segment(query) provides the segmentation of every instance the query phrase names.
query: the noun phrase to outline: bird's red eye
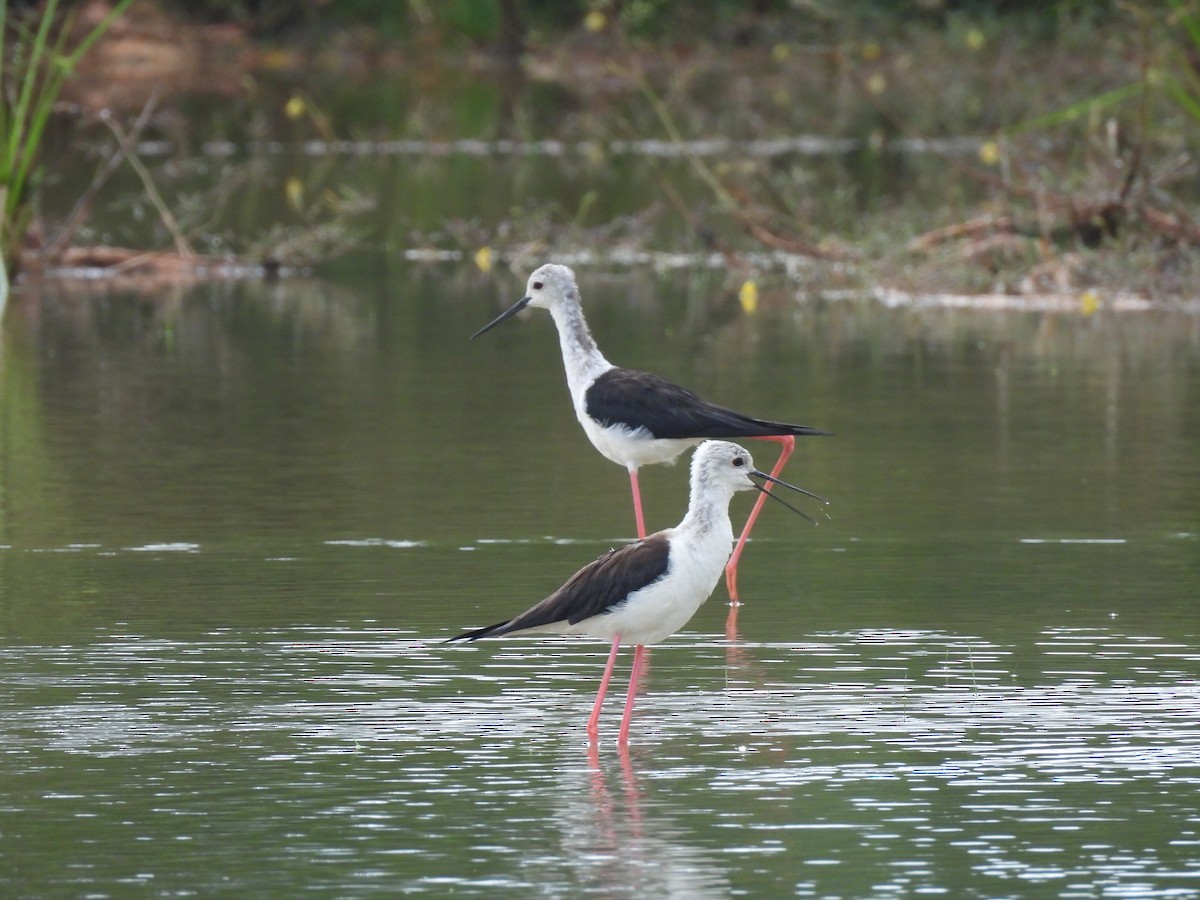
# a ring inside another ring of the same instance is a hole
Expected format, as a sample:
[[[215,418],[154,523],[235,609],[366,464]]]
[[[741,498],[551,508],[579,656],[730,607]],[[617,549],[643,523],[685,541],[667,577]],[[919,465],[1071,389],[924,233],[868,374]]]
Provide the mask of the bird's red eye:
[[[544,287],[542,282],[534,282],[532,286],[534,290],[540,290]]]
[[[744,466],[745,462],[743,458],[739,456],[734,458],[732,462],[734,467],[740,467]]]

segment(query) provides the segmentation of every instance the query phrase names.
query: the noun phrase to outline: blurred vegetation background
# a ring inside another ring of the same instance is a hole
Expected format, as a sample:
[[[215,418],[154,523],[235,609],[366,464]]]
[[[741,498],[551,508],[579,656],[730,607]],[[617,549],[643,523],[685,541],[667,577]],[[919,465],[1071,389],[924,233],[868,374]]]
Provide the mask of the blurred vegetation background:
[[[106,0],[62,4],[5,2],[3,122],[16,123],[30,73],[54,73],[113,11],[123,13],[64,89],[65,104],[48,92],[38,109],[56,111],[56,121],[9,128],[7,146],[23,158],[23,181],[0,180],[10,204],[4,255],[60,259],[73,244],[119,242],[121,233],[88,225],[114,179],[153,225],[146,240],[124,219],[125,238],[185,257],[201,250],[275,262],[316,263],[368,240],[392,253],[414,246],[491,258],[621,243],[640,249],[714,251],[731,258],[758,249],[834,264],[840,284],[888,283],[911,289],[1083,290],[1101,282],[1152,295],[1185,295],[1200,276],[1197,157],[1200,135],[1200,0],[700,0],[464,0],[384,2],[365,0],[137,0],[126,10]],[[223,140],[244,163],[203,192],[191,186]],[[79,185],[63,174],[73,145],[102,160],[90,183]],[[387,166],[396,139],[427,143],[407,154],[414,166]],[[130,151],[147,143],[170,148],[159,170]],[[381,172],[347,171],[346,155],[381,156]],[[800,152],[771,150],[770,141],[811,139],[824,145]],[[560,141],[553,165],[529,171],[546,140]],[[48,16],[56,20],[38,60],[29,51]],[[122,61],[167,60],[175,69],[138,71]],[[286,166],[265,150],[269,141],[290,149]],[[378,220],[363,229],[351,222],[370,207]],[[59,192],[39,205],[42,187]]]
[[[1109,17],[1121,0],[844,0],[578,0],[409,0],[395,3],[384,0],[322,0],[301,4],[283,0],[162,0],[164,7],[179,16],[205,22],[235,21],[261,35],[278,35],[316,25],[369,25],[392,37],[414,37],[432,30],[448,41],[491,42],[503,40],[505,28],[513,25],[541,31],[570,30],[597,13],[617,21],[633,35],[649,39],[795,38],[807,33],[818,35],[828,26],[892,28],[901,23],[939,25],[958,13],[978,17],[1022,17],[1051,34],[1063,16]]]

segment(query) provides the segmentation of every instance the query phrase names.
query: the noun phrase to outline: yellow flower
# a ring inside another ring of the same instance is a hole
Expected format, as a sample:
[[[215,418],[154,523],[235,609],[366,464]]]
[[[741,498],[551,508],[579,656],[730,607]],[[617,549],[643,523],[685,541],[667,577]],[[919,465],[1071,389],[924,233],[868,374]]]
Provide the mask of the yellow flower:
[[[738,293],[739,302],[744,312],[748,315],[752,315],[756,312],[758,303],[758,289],[756,283],[752,280],[747,280],[741,286]]]
[[[584,26],[587,31],[597,33],[603,30],[606,26],[607,22],[607,18],[604,12],[598,9],[594,9],[587,13],[584,19]]]
[[[288,118],[295,120],[300,118],[306,113],[306,104],[304,98],[297,94],[293,94],[286,103],[285,108],[285,112]]]
[[[474,261],[479,270],[485,274],[489,273],[492,268],[492,251],[490,247],[485,245],[477,250],[474,256]]]
[[[997,142],[988,140],[984,142],[980,147],[978,153],[980,159],[985,165],[992,166],[997,164],[1000,159],[1000,149]]]
[[[286,178],[285,185],[285,195],[289,205],[294,209],[299,211],[303,208],[304,194],[304,184],[299,178],[293,176]]]
[[[1094,289],[1086,289],[1080,296],[1080,311],[1085,316],[1089,316],[1093,314],[1098,310],[1100,299],[1098,292]]]

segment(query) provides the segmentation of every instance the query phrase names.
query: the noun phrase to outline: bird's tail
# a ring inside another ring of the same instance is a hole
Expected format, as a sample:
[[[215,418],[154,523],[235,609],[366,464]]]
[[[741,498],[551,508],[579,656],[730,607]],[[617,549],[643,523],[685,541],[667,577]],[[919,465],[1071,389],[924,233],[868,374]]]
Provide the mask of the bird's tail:
[[[814,436],[830,436],[830,432],[810,426],[755,418],[721,407],[712,406],[707,409],[707,414],[701,430],[705,437],[731,439],[750,437]],[[661,437],[667,436],[656,432],[656,436]]]
[[[833,433],[810,426],[756,419],[747,417],[740,424],[742,429],[734,436],[743,437],[824,436],[832,436]]]
[[[796,436],[832,436],[833,433],[812,427],[801,425],[784,425],[783,427],[787,429],[784,433]]]
[[[485,637],[500,635],[506,633],[507,627],[511,622],[511,620],[507,620],[502,622],[478,629],[470,630],[447,639],[444,643],[463,641],[472,642]]]

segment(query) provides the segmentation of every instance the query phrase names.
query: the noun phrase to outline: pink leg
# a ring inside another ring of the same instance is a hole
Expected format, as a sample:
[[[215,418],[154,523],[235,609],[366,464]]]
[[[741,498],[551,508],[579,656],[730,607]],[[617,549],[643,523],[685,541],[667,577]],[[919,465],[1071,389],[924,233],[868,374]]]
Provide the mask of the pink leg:
[[[737,590],[737,566],[744,546],[761,509],[767,498],[764,494],[760,494],[725,568],[728,593],[732,604],[736,604],[740,602]],[[780,455],[770,475],[777,478],[794,449],[795,439],[792,435],[763,437],[758,439],[778,442],[783,446]],[[768,492],[773,488],[769,482],[764,486]]]
[[[598,734],[598,723],[604,698],[608,688],[620,644],[620,636],[616,635],[613,640],[612,645],[605,669],[602,676],[592,712],[587,725],[587,733],[593,743],[596,739]]]
[[[645,651],[645,645],[637,645],[635,651],[631,670],[625,710],[618,736],[618,745],[624,748],[628,743],[628,735],[638,682],[643,666]]]
[[[630,468],[629,472],[630,476],[637,532],[638,539],[644,538],[646,535],[637,470],[637,468]]]

